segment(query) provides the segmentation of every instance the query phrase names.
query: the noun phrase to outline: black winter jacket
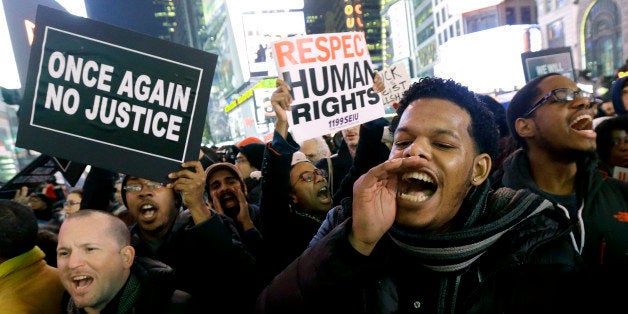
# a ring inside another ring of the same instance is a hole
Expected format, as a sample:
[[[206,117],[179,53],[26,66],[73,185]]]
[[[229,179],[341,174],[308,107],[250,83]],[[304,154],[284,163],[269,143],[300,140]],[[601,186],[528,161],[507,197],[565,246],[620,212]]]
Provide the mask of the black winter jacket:
[[[195,313],[192,307],[191,296],[185,292],[175,289],[174,271],[168,266],[158,261],[147,258],[136,257],[131,270],[131,274],[124,285],[113,299],[106,306],[101,312],[104,314],[111,313],[120,314],[135,313],[139,314],[144,313],[162,313],[166,314],[185,313]],[[87,313],[82,309],[78,309],[66,291],[64,298],[64,312],[71,313]]]
[[[136,251],[136,256],[145,256],[161,261],[174,269],[176,277],[176,288],[191,294],[197,304],[202,304],[215,313],[247,312],[251,310],[260,288],[260,283],[257,279],[256,260],[246,249],[240,240],[232,220],[226,216],[215,213],[205,222],[195,225],[190,213],[187,210],[180,212],[171,230],[161,241],[154,252],[149,243],[142,237],[137,225],[132,228],[132,245]]]
[[[292,155],[300,148],[289,133],[285,140],[276,131],[272,143],[267,144],[262,167],[262,195],[260,204],[261,226],[261,231],[266,249],[262,257],[258,260],[264,270],[263,278],[265,282],[270,280],[305,250],[309,242],[320,226],[320,220],[293,208],[290,194],[291,188],[289,180],[291,167]]]
[[[351,208],[341,206],[333,209],[320,229],[332,230],[312,243],[309,249],[277,276],[258,298],[257,313],[554,313],[585,309],[581,303],[582,289],[582,262],[568,237],[572,225],[549,201],[528,192],[503,189],[493,193],[488,191],[489,182],[485,182],[482,186],[475,189],[462,205],[460,212],[463,224],[458,231],[437,235],[421,235],[393,226],[368,257],[361,255],[349,244],[348,237],[351,227]]]
[[[592,155],[577,162],[578,171],[576,179],[576,195],[584,229],[585,240],[582,255],[585,261],[592,267],[603,265],[611,267],[619,266],[618,271],[628,266],[628,220],[622,218],[624,213],[628,219],[628,183],[610,177],[596,169],[597,159]],[[516,189],[527,189],[548,199],[557,204],[552,195],[540,190],[530,175],[528,158],[523,150],[517,150],[504,162],[503,169],[504,173],[500,183],[504,186]],[[571,220],[580,220],[572,215]]]

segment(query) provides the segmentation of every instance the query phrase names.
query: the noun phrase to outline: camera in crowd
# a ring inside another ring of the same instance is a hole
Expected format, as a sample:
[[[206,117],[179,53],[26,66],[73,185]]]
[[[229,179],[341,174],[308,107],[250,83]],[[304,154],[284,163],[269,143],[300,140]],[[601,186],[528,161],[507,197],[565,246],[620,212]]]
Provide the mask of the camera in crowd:
[[[219,147],[216,151],[217,156],[219,157],[221,161],[228,162],[234,164],[235,164],[236,157],[239,151],[236,145],[226,145]]]

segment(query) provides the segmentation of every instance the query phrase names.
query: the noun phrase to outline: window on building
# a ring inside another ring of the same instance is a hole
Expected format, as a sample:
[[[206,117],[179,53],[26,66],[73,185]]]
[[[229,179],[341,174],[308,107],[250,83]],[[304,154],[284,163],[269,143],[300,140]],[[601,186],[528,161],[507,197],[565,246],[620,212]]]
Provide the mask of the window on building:
[[[426,67],[428,65],[434,62],[436,56],[436,52],[437,48],[435,43],[433,42],[430,43],[426,45],[418,51],[418,64],[420,68]]]
[[[513,7],[508,7],[505,9],[506,23],[508,25],[515,25],[516,23],[516,15],[515,8]]]
[[[438,35],[438,43],[440,46],[443,42],[442,41],[442,37],[440,33]]]
[[[548,13],[554,10],[554,0],[545,0],[544,6],[545,12],[546,13]]]
[[[556,0],[555,6],[557,7],[555,8],[560,8],[566,5],[566,1],[564,0]]]
[[[420,26],[421,25],[431,17],[433,16],[432,9],[432,7],[430,6],[426,6],[424,9],[419,12],[416,16],[416,26]],[[432,25],[434,24],[432,23],[431,23]]]
[[[424,42],[428,40],[431,36],[433,36],[435,32],[433,23],[429,25],[418,33],[417,36],[417,41],[419,45]]]
[[[442,8],[441,13],[441,19],[443,23],[447,20],[445,12],[445,8]]]
[[[461,26],[460,20],[457,20],[455,24],[456,26],[456,36],[460,36],[461,34],[461,29],[460,24]]]
[[[466,33],[471,33],[477,31],[478,25],[478,20],[476,19],[470,19],[470,18],[466,20]]]
[[[520,8],[521,12],[521,23],[524,24],[533,24],[532,14],[531,9],[529,6],[523,6]]]
[[[497,14],[494,12],[490,12],[479,15],[474,16],[467,19],[466,32],[471,33],[488,29],[493,28],[499,26],[498,21]]]
[[[448,34],[446,29],[443,33],[444,37],[444,42],[447,42],[448,40]]]
[[[450,37],[454,37],[455,36],[454,31],[454,29],[453,24],[449,26],[449,35]]]
[[[437,26],[440,26],[440,15],[438,14],[436,14],[436,22]]]
[[[561,20],[550,23],[547,27],[548,47],[551,48],[561,47],[565,46],[565,39],[563,21]]]

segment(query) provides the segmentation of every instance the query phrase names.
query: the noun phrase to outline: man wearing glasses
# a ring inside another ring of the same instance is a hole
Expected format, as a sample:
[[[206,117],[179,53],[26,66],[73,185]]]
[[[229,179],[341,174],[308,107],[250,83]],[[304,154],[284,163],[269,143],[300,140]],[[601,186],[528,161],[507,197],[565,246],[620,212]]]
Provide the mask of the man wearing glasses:
[[[515,94],[507,109],[507,119],[511,133],[521,148],[510,155],[503,165],[502,185],[517,189],[526,188],[545,197],[560,206],[573,223],[572,240],[577,246],[585,261],[595,270],[618,271],[628,265],[628,222],[622,222],[615,218],[619,213],[628,212],[628,185],[622,182],[605,176],[596,170],[596,134],[591,127],[598,103],[590,94],[580,90],[574,81],[557,73],[551,73],[533,79]]]
[[[82,199],[83,192],[81,188],[77,188],[73,190],[72,190],[67,194],[65,202],[63,204],[63,208],[64,218],[71,214],[72,214],[80,210],[80,207]]]
[[[265,274],[267,280],[271,279],[306,249],[310,240],[314,236],[332,205],[332,197],[328,187],[326,171],[316,168],[300,150],[299,146],[288,131],[287,111],[289,111],[292,100],[288,91],[289,87],[283,80],[277,79],[277,88],[270,99],[277,118],[273,139],[271,143],[267,145],[262,166],[262,191],[260,203],[260,209],[262,220],[262,233],[267,249],[268,258],[264,262],[266,270]]]
[[[182,170],[170,173],[168,177],[173,181],[165,184],[130,175],[125,176],[122,183],[122,200],[137,223],[131,227],[132,243],[137,256],[148,257],[158,260],[172,267],[176,274],[176,288],[190,293],[198,306],[220,313],[250,311],[258,290],[256,284],[251,278],[256,278],[255,260],[240,241],[233,223],[230,219],[211,210],[205,199],[205,172],[200,161],[189,161],[182,164]]]

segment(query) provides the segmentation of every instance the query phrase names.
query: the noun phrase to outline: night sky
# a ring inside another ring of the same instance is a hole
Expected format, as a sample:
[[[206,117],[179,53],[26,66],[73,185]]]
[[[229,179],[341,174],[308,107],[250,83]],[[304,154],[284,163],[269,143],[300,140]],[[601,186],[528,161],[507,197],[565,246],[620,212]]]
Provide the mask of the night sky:
[[[155,9],[150,9],[153,5],[152,0],[85,0],[85,5],[88,17],[92,19],[110,24],[127,29],[139,32],[152,36],[157,37],[164,32],[159,20],[154,17]]]

